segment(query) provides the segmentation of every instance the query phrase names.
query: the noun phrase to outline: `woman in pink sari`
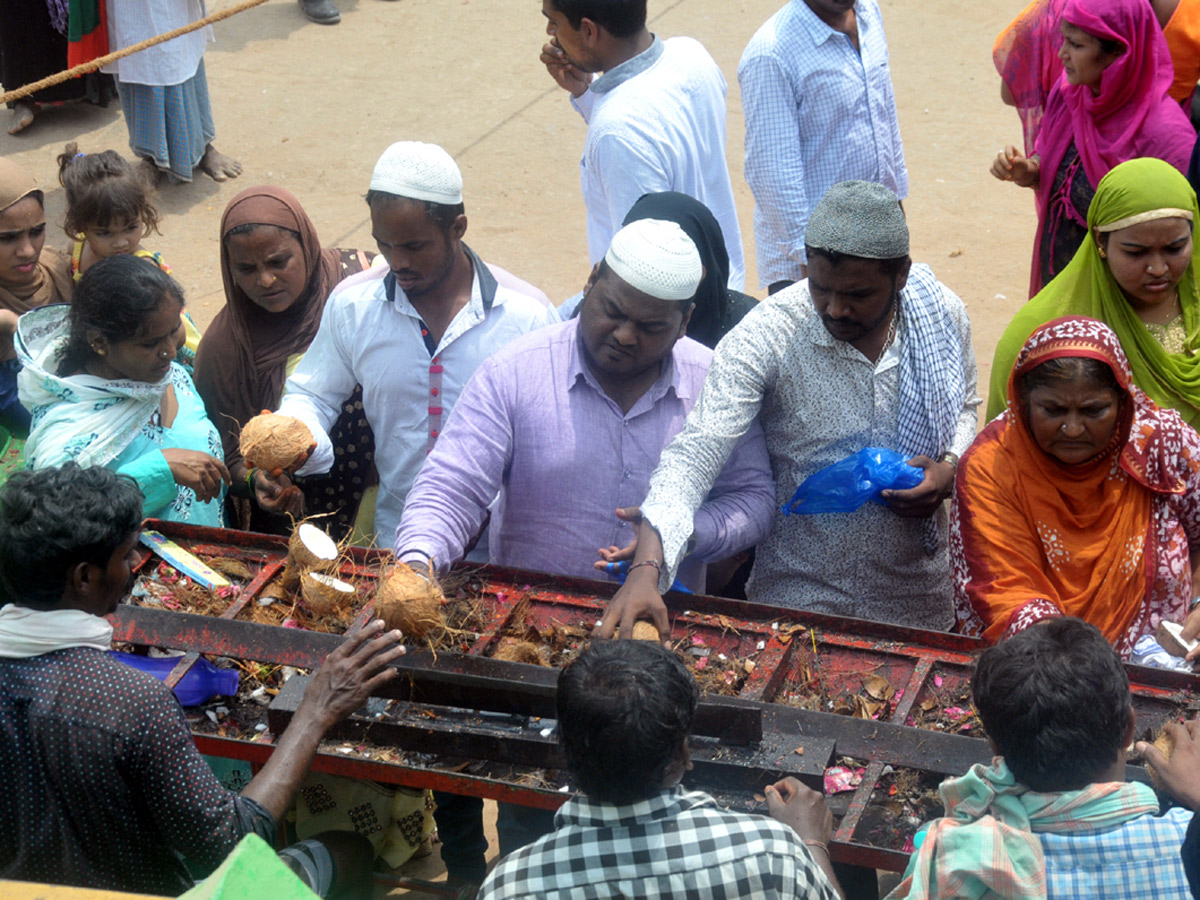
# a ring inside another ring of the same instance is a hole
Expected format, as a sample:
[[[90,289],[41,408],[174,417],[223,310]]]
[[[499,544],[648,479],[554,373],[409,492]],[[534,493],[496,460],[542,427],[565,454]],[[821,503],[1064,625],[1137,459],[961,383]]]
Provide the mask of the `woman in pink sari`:
[[[1087,235],[1086,213],[1100,179],[1114,166],[1129,159],[1147,156],[1163,159],[1185,173],[1197,134],[1179,105],[1167,96],[1175,75],[1165,39],[1148,0],[1067,0],[1062,12],[1062,43],[1059,53],[1064,72],[1051,91],[1037,137],[1034,155],[1027,157],[1012,145],[1000,153],[991,167],[994,177],[1036,189],[1039,220],[1031,270],[1031,296],[1065,267]]]

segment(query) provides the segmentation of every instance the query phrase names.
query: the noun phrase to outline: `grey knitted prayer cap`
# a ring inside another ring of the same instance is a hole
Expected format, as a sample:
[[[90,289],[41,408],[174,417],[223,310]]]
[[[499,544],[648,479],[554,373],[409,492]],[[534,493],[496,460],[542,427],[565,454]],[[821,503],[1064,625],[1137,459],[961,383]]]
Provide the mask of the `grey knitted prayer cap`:
[[[813,248],[868,259],[893,259],[907,256],[909,252],[909,230],[897,196],[889,189],[877,183],[858,180],[838,183],[828,190],[812,212],[805,235],[805,244]]]

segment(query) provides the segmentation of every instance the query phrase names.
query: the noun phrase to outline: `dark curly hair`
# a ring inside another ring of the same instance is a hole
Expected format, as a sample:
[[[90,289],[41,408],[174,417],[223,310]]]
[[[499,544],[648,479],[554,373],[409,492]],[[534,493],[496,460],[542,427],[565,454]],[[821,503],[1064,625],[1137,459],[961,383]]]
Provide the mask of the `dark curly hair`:
[[[115,221],[141,221],[143,237],[158,231],[159,213],[153,201],[155,190],[144,167],[132,164],[112,150],[89,154],[79,154],[76,142],[68,143],[57,159],[59,166],[59,180],[65,190],[67,204],[64,229],[72,239],[89,227],[106,227]]]
[[[145,321],[165,302],[173,302],[182,307],[184,300],[183,291],[176,281],[156,266],[131,255],[118,255],[99,260],[86,271],[75,289],[70,310],[70,334],[58,366],[58,373],[63,376],[81,371],[96,355],[88,340],[89,331],[99,332],[112,343],[139,338],[144,334]]]
[[[1124,745],[1132,702],[1127,674],[1117,654],[1096,627],[1077,618],[1063,617],[1039,623],[981,654],[972,681],[972,697],[987,733],[1019,782],[1038,792],[1083,789],[1112,767]]]
[[[135,481],[101,467],[83,468],[71,461],[59,467],[15,472],[0,491],[0,606],[10,602],[37,609],[53,609],[61,602],[69,571],[81,562],[105,567],[119,546],[140,528],[143,516],[143,496]]]
[[[557,692],[558,737],[564,751],[571,777],[591,800],[623,805],[639,801],[659,792],[664,777],[691,730],[700,693],[694,678],[676,655],[653,641],[593,641],[586,651],[560,673]]]

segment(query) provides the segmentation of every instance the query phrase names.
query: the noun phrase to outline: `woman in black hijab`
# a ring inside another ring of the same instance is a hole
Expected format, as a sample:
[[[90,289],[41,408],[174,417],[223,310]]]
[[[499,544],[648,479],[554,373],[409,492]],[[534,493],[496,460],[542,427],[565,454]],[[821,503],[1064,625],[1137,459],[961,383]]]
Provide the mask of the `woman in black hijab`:
[[[705,205],[689,196],[678,192],[648,193],[639,198],[624,219],[622,226],[644,218],[676,222],[695,243],[706,273],[697,290],[694,310],[687,331],[688,336],[712,349],[722,337],[738,323],[758,302],[755,298],[727,287],[730,268],[725,242],[718,221]]]

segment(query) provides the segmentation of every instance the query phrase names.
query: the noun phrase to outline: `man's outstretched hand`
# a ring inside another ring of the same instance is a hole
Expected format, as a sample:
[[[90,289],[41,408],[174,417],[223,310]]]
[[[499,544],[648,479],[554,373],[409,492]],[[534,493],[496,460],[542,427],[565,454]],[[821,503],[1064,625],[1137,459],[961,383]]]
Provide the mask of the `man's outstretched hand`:
[[[383,621],[374,620],[349,637],[329,655],[308,684],[301,706],[310,708],[312,714],[328,729],[362,706],[375,690],[396,676],[397,672],[388,665],[405,653],[401,632],[396,630],[385,632]]]

